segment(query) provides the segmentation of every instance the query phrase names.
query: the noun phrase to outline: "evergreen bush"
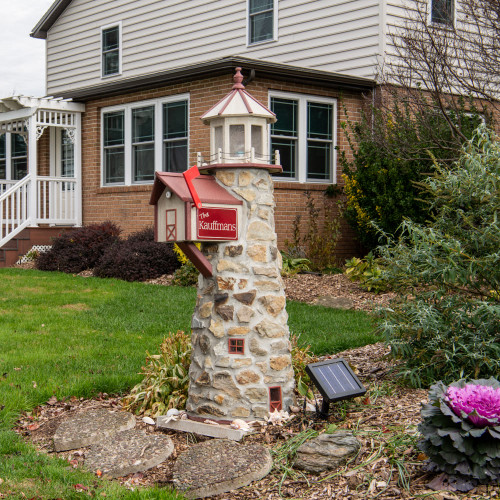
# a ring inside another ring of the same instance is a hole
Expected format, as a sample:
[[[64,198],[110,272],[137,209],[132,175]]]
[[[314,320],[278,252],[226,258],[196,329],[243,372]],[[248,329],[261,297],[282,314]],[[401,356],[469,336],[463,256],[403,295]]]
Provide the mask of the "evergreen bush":
[[[450,128],[447,118],[437,111],[437,104],[429,99],[429,106],[414,112],[407,103],[398,101],[395,93],[395,101],[386,108],[370,107],[368,114],[363,112],[359,123],[345,122],[342,126],[349,142],[352,153],[352,161],[342,150],[339,157],[343,170],[347,203],[344,216],[356,232],[359,240],[367,250],[372,250],[378,245],[383,234],[397,235],[401,223],[406,218],[418,223],[424,223],[429,217],[429,206],[418,184],[434,171],[434,158],[448,165],[459,158],[462,143]],[[462,98],[457,112],[450,113],[449,119],[456,123],[464,137],[469,138],[483,118],[471,102],[465,102]],[[378,232],[377,228],[382,229],[383,233]]]

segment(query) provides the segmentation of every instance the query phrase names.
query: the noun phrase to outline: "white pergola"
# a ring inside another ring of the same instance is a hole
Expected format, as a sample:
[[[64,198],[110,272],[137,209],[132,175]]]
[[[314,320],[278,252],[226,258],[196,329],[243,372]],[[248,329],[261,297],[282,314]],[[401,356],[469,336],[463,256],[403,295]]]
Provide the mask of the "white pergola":
[[[38,98],[22,96],[14,96],[0,99],[0,135],[5,133],[20,134],[27,145],[28,175],[19,181],[4,181],[3,188],[0,192],[0,247],[7,238],[28,226],[35,226],[40,223],[57,224],[68,223],[81,226],[82,214],[81,195],[81,115],[85,110],[85,105],[67,99],[50,97]],[[38,176],[38,141],[47,127],[64,129],[74,146],[74,179]],[[71,200],[67,194],[69,188],[72,193]]]

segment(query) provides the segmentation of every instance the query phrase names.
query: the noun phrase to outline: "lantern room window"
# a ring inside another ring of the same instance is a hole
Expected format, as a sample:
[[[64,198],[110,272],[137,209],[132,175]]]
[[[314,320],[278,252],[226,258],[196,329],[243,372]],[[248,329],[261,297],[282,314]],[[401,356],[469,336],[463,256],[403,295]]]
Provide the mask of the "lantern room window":
[[[229,345],[228,350],[230,354],[244,354],[244,339],[240,339],[230,338],[228,341]]]

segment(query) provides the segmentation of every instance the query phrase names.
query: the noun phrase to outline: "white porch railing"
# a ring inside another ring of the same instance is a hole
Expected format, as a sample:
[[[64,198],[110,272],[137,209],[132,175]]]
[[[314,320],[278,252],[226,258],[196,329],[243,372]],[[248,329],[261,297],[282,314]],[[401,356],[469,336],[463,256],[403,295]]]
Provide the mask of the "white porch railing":
[[[0,180],[0,195],[1,195],[7,191],[11,186],[15,185],[18,181],[14,180]]]
[[[47,224],[62,224],[77,225],[76,188],[76,178],[36,177],[36,212],[30,210],[31,191],[33,187],[32,177],[29,175],[6,189],[4,193],[0,192],[0,248],[25,228],[31,225],[35,226],[40,223]]]
[[[76,178],[37,177],[37,200],[38,204],[37,211],[37,223],[52,224],[77,224],[75,203],[76,197]]]

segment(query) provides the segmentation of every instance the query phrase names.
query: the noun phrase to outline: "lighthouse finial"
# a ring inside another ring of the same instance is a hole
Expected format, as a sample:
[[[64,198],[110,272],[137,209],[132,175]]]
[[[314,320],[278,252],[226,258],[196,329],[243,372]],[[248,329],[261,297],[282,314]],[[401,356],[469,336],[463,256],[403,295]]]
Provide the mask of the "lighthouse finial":
[[[236,72],[233,78],[234,84],[232,88],[235,89],[243,89],[245,88],[243,84],[242,83],[243,79],[243,75],[241,73],[241,67],[237,67],[236,69],[235,67]]]

